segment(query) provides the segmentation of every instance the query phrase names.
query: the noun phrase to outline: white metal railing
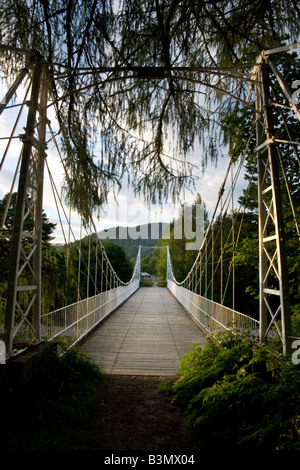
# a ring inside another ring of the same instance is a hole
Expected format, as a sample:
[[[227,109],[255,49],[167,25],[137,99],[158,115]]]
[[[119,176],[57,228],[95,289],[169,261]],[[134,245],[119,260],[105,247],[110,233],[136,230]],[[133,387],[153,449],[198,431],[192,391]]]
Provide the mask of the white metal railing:
[[[197,294],[175,283],[174,281],[168,280],[168,288],[170,291],[199,324],[203,329],[213,336],[220,332],[233,328],[240,330],[249,330],[254,333],[259,327],[259,321],[237,311],[224,306]]]
[[[234,328],[240,330],[244,330],[251,331],[255,336],[259,328],[259,321],[228,307],[224,306],[198,294],[187,288],[183,287],[183,283],[178,283],[175,278],[173,272],[170,254],[168,249],[167,264],[167,285],[169,290],[206,332],[213,336],[221,332]]]
[[[41,321],[42,336],[44,340],[50,341],[56,338],[63,337],[68,337],[72,346],[79,342],[83,338],[102,321],[132,295],[140,287],[140,250],[139,250],[133,275],[130,281],[122,284],[91,297],[58,309],[42,316]]]
[[[111,313],[133,294],[139,287],[140,281],[137,279],[125,286],[120,286],[97,295],[59,309],[42,316],[42,330],[44,338],[50,341],[56,338],[63,337],[70,337],[72,345],[77,343],[102,321],[105,317]]]

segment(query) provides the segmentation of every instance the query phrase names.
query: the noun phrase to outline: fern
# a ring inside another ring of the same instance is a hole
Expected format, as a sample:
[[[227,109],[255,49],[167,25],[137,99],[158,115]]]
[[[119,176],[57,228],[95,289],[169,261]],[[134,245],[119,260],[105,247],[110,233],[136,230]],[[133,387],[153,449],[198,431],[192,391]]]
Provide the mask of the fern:
[[[300,412],[299,400],[300,390],[300,380],[299,367],[295,366],[289,358],[279,354],[276,340],[262,347],[248,335],[242,337],[232,331],[218,336],[218,340],[202,348],[198,345],[193,346],[181,360],[178,379],[166,388],[173,393],[173,402],[185,408],[186,419],[199,430],[214,436],[220,446],[251,447],[267,449],[286,448],[300,448],[300,436],[298,432],[297,417]]]

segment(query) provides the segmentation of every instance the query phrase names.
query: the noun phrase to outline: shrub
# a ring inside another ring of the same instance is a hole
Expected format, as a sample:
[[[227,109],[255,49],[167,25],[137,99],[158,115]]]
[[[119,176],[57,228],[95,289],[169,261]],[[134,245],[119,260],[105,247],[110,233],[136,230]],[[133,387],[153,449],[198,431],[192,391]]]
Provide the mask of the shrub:
[[[77,450],[76,445],[81,436],[83,426],[89,418],[90,407],[99,400],[99,389],[105,377],[101,371],[88,357],[85,352],[78,348],[65,349],[65,344],[63,340],[61,343],[64,354],[51,353],[49,360],[49,365],[42,374],[19,391],[15,391],[11,396],[6,397],[6,408],[1,409],[0,418],[1,422],[6,432],[0,443],[0,448],[8,450],[16,449],[21,450]]]
[[[155,284],[150,280],[144,279],[142,279],[140,283],[140,286],[143,287],[151,287]]]
[[[300,449],[297,418],[300,413],[299,395],[300,391],[300,381],[299,366],[295,366],[289,358],[280,355],[276,341],[263,347],[249,337],[241,337],[231,332],[220,336],[202,349],[199,345],[194,346],[181,360],[178,378],[169,389],[174,395],[173,402],[185,408],[187,420],[200,431],[208,433],[222,446],[264,449]]]

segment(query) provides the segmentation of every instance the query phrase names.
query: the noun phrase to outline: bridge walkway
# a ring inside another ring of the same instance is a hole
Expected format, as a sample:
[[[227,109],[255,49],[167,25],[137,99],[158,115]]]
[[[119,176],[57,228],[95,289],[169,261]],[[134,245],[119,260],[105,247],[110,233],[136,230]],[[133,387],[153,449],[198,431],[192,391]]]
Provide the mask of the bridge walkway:
[[[155,287],[141,287],[122,305],[89,335],[82,347],[93,361],[105,372],[110,374],[156,376],[172,376],[178,371],[180,359],[194,343],[204,345],[208,343],[206,335],[172,295],[167,288]]]

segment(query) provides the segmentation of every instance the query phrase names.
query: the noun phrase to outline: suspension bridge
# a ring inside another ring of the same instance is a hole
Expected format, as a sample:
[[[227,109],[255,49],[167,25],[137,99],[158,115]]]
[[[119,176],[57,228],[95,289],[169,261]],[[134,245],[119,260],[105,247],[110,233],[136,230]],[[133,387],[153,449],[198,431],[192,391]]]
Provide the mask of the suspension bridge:
[[[175,374],[182,356],[193,343],[207,344],[207,337],[232,328],[249,331],[264,343],[270,334],[277,335],[282,344],[283,354],[290,353],[294,338],[291,323],[291,303],[287,246],[287,231],[293,235],[294,247],[299,247],[299,208],[295,206],[295,195],[299,190],[299,139],[291,133],[291,122],[298,122],[300,115],[298,95],[293,92],[294,84],[286,80],[276,59],[282,52],[299,51],[300,43],[288,46],[264,52],[258,57],[251,73],[232,77],[248,85],[248,99],[236,98],[252,113],[248,135],[244,136],[245,145],[236,159],[228,157],[228,166],[222,186],[216,189],[216,205],[197,256],[186,278],[180,282],[176,280],[169,248],[167,252],[167,288],[140,288],[140,249],[137,255],[132,277],[125,283],[116,273],[99,238],[95,236],[97,230],[92,217],[81,225],[86,234],[88,257],[82,257],[83,234],[75,235],[70,211],[64,206],[53,172],[57,165],[64,171],[64,162],[58,139],[59,129],[53,127],[57,102],[52,96],[53,70],[51,76],[45,61],[33,51],[11,51],[25,56],[26,65],[10,86],[1,102],[2,133],[1,190],[7,193],[0,227],[3,276],[1,287],[1,363],[21,354],[30,345],[67,337],[71,345],[80,344],[106,370],[113,373],[158,374]],[[257,201],[258,233],[255,241],[258,255],[257,282],[257,310],[240,312],[236,305],[239,272],[236,254],[244,239],[243,224],[248,215],[242,202],[237,207],[235,194],[248,151],[255,139],[254,165],[258,181]],[[51,190],[64,238],[64,248],[53,253],[50,245],[43,246],[43,198],[46,183]],[[13,224],[10,215],[13,193],[17,193]],[[293,174],[285,166],[286,159],[293,159]],[[227,71],[220,69],[216,72],[220,78],[228,78]],[[288,229],[283,200],[289,208]],[[48,262],[48,279],[43,270],[43,262]],[[83,266],[85,271],[86,288],[82,289]],[[280,130],[274,116],[281,118]],[[49,291],[54,294],[55,302],[49,299]],[[64,286],[56,284],[58,278],[63,281]]]

